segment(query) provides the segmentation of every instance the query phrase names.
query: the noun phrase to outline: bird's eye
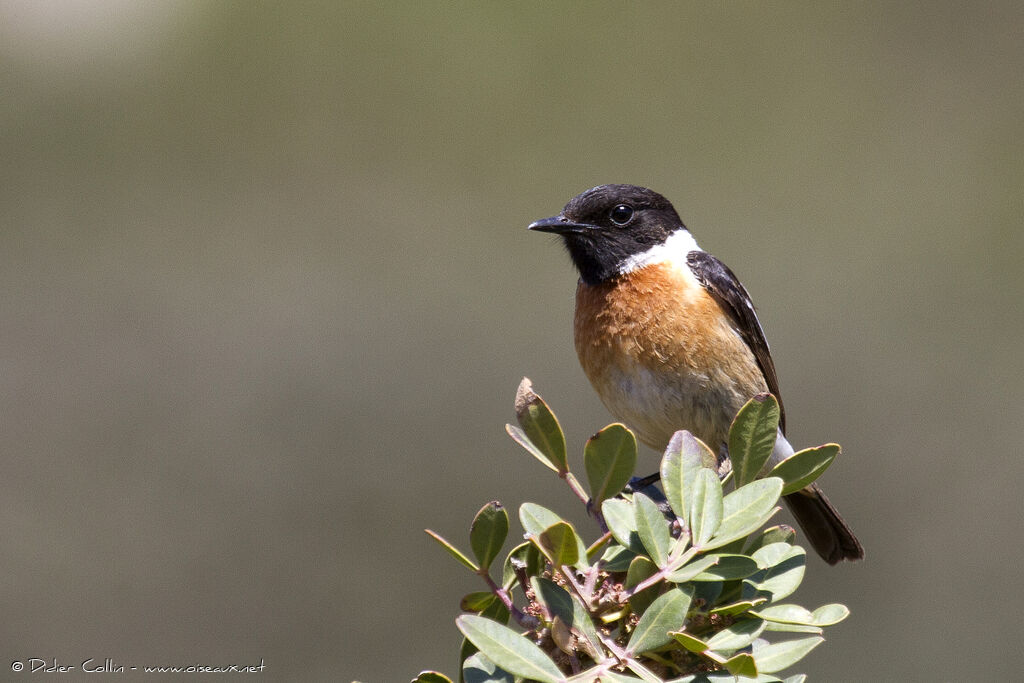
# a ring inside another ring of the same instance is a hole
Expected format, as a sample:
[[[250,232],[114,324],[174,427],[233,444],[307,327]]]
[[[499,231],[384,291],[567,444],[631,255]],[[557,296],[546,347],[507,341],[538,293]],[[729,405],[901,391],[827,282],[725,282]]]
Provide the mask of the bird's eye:
[[[610,217],[613,222],[618,225],[625,225],[632,218],[634,211],[632,207],[624,204],[618,204],[610,211]]]

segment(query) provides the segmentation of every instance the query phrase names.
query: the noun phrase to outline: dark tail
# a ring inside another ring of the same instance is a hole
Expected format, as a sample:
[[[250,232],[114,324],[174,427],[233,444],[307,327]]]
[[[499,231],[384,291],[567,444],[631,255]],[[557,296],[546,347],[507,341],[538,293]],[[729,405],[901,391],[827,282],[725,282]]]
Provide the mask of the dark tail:
[[[864,558],[864,552],[860,543],[849,527],[815,483],[801,491],[785,496],[785,501],[816,552],[828,563],[833,565],[842,560],[858,560]]]

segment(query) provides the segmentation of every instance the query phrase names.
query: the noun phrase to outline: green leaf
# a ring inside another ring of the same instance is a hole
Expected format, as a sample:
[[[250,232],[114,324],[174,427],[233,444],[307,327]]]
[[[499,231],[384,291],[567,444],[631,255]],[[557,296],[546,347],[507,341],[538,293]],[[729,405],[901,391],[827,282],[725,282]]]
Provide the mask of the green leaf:
[[[650,560],[643,556],[637,556],[631,563],[628,568],[625,584],[626,588],[631,590],[643,581],[657,573],[658,569]],[[644,590],[632,595],[629,599],[630,606],[635,614],[642,615],[658,595],[657,586],[652,586]]]
[[[795,541],[795,530],[790,526],[782,524],[766,528],[761,535],[757,537],[745,548],[744,553],[750,555],[763,546],[774,543],[784,542],[792,545]]]
[[[600,637],[586,609],[581,602],[552,580],[541,577],[534,577],[532,581],[534,592],[538,600],[546,609],[552,620],[557,617],[570,628],[580,641],[581,648],[592,658],[597,659],[600,655]]]
[[[676,432],[671,439],[663,457],[660,470],[662,484],[665,495],[676,515],[685,519],[687,508],[685,499],[691,489],[693,479],[703,467],[716,471],[716,458],[709,448],[689,432],[682,430]]]
[[[722,486],[716,474],[709,469],[701,468],[693,479],[691,493],[685,509],[687,513],[685,517],[691,531],[691,543],[697,547],[701,547],[710,540],[721,524],[723,513],[723,495]]]
[[[820,477],[841,451],[839,444],[830,443],[816,448],[810,448],[799,451],[779,463],[769,472],[768,476],[778,477],[785,482],[782,495],[788,495],[796,492],[806,487]]]
[[[461,642],[459,658],[460,666],[460,671],[464,672],[460,679],[460,683],[464,683],[465,675],[465,663],[475,655],[479,650],[467,639],[463,637]]]
[[[785,543],[775,543],[766,545],[754,552],[751,556],[763,570],[774,566],[793,556],[795,552],[799,552],[799,547],[790,545]]]
[[[481,653],[477,653],[465,660],[462,668],[463,680],[467,683],[515,683],[515,676],[503,670]]]
[[[769,621],[766,620],[766,632],[774,632],[795,633],[820,635],[824,632],[821,627],[798,624],[792,624]]]
[[[482,569],[486,571],[500,551],[504,544],[509,530],[509,521],[507,512],[499,501],[491,501],[482,507],[475,517],[470,530],[470,542],[474,553]]]
[[[441,673],[434,671],[423,671],[410,683],[452,683],[451,679]]]
[[[765,673],[776,673],[794,664],[801,659],[825,639],[815,636],[811,637],[758,646],[755,642],[752,653],[757,663],[758,670]]]
[[[603,563],[601,569],[608,572],[617,572],[626,571],[637,554],[625,547],[617,544],[608,547],[602,556],[600,561]]]
[[[801,546],[790,546],[784,543],[778,543],[763,547],[754,553],[753,557],[763,569],[743,581],[742,597],[747,599],[757,597],[769,597],[774,602],[786,597],[796,590],[803,578],[806,566],[806,552]]]
[[[520,521],[526,533],[529,535],[537,536],[547,528],[556,523],[564,521],[561,517],[552,511],[542,506],[528,502],[520,505],[519,515]]]
[[[485,617],[501,624],[507,624],[510,617],[510,613],[508,609],[500,599],[497,599],[492,602],[480,612],[480,616]]]
[[[713,615],[728,616],[732,616],[746,612],[769,601],[764,597],[748,600],[744,600],[719,606],[710,610],[709,614]]]
[[[669,574],[667,578],[670,582],[678,583],[682,583],[690,581],[695,577],[718,563],[720,557],[713,555],[708,555],[697,558],[685,565]]]
[[[474,615],[461,615],[456,620],[456,625],[466,638],[472,642],[486,657],[507,672],[544,683],[562,683],[565,678],[551,659],[538,647],[526,638],[510,628],[485,618]]]
[[[683,631],[672,631],[669,635],[682,645],[687,650],[696,653],[703,653],[709,649],[708,644],[704,641],[690,634]]]
[[[568,472],[565,437],[556,417],[544,401],[532,389],[532,384],[529,379],[524,377],[517,390],[514,409],[523,434],[512,433],[516,430],[506,428],[510,435],[519,442],[523,443],[518,436],[523,436],[534,448],[526,448],[548,467],[561,474]]]
[[[728,659],[725,663],[726,669],[735,676],[743,676],[750,677],[757,676],[758,670],[754,659],[749,653],[739,653]]]
[[[829,626],[834,625],[846,619],[850,613],[849,609],[844,605],[836,603],[824,605],[815,610],[812,614],[813,620],[813,625],[822,626]]]
[[[634,503],[621,499],[616,498],[605,500],[601,506],[602,515],[609,530],[619,544],[638,554],[646,552],[637,530],[634,508]]]
[[[753,559],[747,556],[738,554],[714,554],[707,556],[716,560],[714,564],[693,577],[692,580],[700,582],[734,580],[748,577],[758,571],[758,565]]]
[[[812,612],[801,606],[793,604],[774,604],[757,611],[756,615],[769,621],[779,623],[820,627],[829,626],[839,623],[849,615],[849,610],[842,604],[827,604]]]
[[[708,548],[719,547],[750,534],[763,524],[767,518],[774,514],[774,509],[781,493],[783,482],[777,478],[766,478],[751,482],[729,493],[723,500],[723,514],[722,521],[712,541],[704,546]]]
[[[569,523],[564,521],[559,521],[549,527],[535,537],[538,546],[553,565],[557,567],[576,564],[580,557],[579,552],[582,543]]]
[[[782,623],[812,625],[812,613],[804,607],[793,604],[774,604],[754,612],[755,615],[765,620]]]
[[[566,522],[553,511],[533,503],[523,503],[520,508],[519,515],[520,521],[528,536],[538,537],[548,528],[560,522]],[[574,533],[578,545],[577,550],[577,560],[571,564],[581,568],[587,567],[586,556],[586,548],[582,540]]]
[[[537,599],[548,612],[548,622],[556,616],[571,623],[573,614],[571,597],[567,591],[550,579],[543,577],[531,577],[531,584]]]
[[[507,589],[512,587],[517,580],[514,563],[521,563],[527,576],[539,575],[544,569],[545,561],[537,547],[532,543],[528,541],[517,546],[510,551],[503,566],[502,581],[502,586]]]
[[[557,472],[559,471],[546,454],[533,444],[529,437],[521,427],[507,423],[505,426],[506,433],[517,443],[544,465],[550,469]]]
[[[452,555],[456,559],[471,570],[475,572],[479,571],[479,567],[475,564],[464,554],[448,541],[432,530],[426,529],[425,532],[436,541]]]
[[[659,568],[663,567],[667,564],[671,543],[671,536],[668,522],[656,504],[650,498],[637,492],[633,497],[635,524],[641,541],[650,557]]]
[[[773,451],[778,431],[780,412],[778,401],[770,394],[759,394],[748,401],[737,414],[730,428],[728,443],[729,454],[736,480],[736,486],[740,487],[753,481],[758,475]]]
[[[494,593],[487,591],[471,592],[464,596],[460,602],[460,609],[469,612],[480,612],[489,606],[493,600],[497,599]]]
[[[597,507],[603,501],[617,495],[629,481],[635,467],[637,458],[637,443],[635,435],[622,424],[616,423],[606,427],[590,438],[585,445],[584,456],[584,463],[590,487],[592,503]]]
[[[682,630],[691,602],[692,592],[682,587],[675,587],[658,597],[646,610],[635,627],[626,647],[627,652],[636,655],[655,649],[671,641],[670,631]]]
[[[754,618],[740,620],[719,631],[706,641],[709,648],[718,651],[734,651],[749,645],[765,630],[765,620]]]

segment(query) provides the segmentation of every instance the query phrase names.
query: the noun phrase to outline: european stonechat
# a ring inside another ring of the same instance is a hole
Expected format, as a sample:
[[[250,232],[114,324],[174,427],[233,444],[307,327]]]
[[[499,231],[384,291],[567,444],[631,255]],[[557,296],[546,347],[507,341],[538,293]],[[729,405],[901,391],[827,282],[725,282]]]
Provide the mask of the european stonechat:
[[[582,368],[608,410],[634,430],[641,441],[661,452],[675,431],[685,428],[713,448],[725,449],[732,418],[751,397],[770,390],[782,404],[774,362],[747,290],[726,265],[699,247],[669,201],[653,190],[631,185],[602,185],[572,198],[559,215],[533,222],[528,229],[560,235],[580,276],[577,288],[574,327],[575,346]],[[784,498],[815,550],[829,564],[862,558],[864,549],[816,483]],[[785,414],[782,408],[778,436],[769,467],[795,452],[785,437]]]

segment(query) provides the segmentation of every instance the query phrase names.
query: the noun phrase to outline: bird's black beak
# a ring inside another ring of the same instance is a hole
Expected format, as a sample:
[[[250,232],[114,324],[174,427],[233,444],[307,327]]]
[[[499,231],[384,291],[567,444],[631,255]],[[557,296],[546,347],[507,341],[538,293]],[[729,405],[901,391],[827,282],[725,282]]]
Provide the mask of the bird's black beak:
[[[528,226],[528,229],[543,232],[553,233],[562,235],[569,234],[587,232],[597,228],[593,225],[574,222],[560,215],[539,220],[532,223]]]

